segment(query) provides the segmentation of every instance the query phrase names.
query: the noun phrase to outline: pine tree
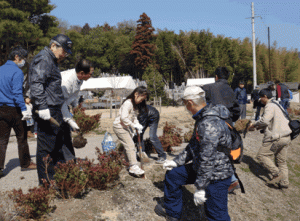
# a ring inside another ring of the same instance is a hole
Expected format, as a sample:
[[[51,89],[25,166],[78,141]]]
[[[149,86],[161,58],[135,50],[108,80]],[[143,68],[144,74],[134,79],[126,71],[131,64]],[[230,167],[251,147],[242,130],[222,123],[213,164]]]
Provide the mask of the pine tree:
[[[1,40],[0,45],[0,64],[4,63],[12,47],[17,45],[21,45],[30,52],[40,49],[49,43],[50,38],[59,33],[59,31],[57,27],[58,23],[55,17],[49,15],[50,11],[54,9],[54,6],[49,4],[49,0],[0,0],[0,36]]]
[[[154,44],[151,43],[153,38],[153,33],[155,29],[152,27],[151,20],[146,14],[147,13],[143,13],[140,17],[140,18],[137,22],[137,28],[135,38],[132,45],[132,49],[130,53],[134,56],[135,60],[135,65],[138,71],[138,72],[142,73],[145,69],[151,62],[154,55],[155,48],[156,48]]]

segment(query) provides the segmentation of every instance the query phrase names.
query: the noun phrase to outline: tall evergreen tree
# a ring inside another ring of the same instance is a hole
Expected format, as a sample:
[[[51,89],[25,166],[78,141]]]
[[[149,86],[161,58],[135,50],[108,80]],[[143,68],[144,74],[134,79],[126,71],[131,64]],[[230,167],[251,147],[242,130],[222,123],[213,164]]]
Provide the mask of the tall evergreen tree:
[[[154,44],[151,43],[153,38],[153,32],[156,30],[152,27],[151,20],[146,14],[147,13],[143,13],[140,17],[140,18],[137,22],[137,28],[135,38],[132,45],[132,49],[130,53],[135,56],[135,65],[139,73],[143,74],[142,73],[145,69],[151,62],[154,55],[155,48],[156,48]]]
[[[82,27],[81,34],[85,35],[89,34],[89,33],[91,29],[88,23],[87,23]]]
[[[59,31],[57,27],[58,23],[55,17],[48,14],[54,9],[53,5],[49,4],[50,0],[0,0],[0,36],[1,40],[0,45],[0,64],[4,63],[12,47],[17,45],[21,45],[25,48],[30,52],[40,49],[49,43],[50,38],[59,33]]]

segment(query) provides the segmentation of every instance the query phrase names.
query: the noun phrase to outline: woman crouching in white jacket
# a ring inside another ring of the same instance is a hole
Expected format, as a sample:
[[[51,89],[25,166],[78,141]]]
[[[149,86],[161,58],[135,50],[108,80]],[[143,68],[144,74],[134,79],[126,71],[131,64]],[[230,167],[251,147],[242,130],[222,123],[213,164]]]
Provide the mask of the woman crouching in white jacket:
[[[147,96],[148,98],[148,93],[147,88],[143,86],[139,86],[130,94],[122,104],[120,108],[119,115],[115,120],[113,124],[113,129],[118,138],[123,146],[124,146],[128,161],[129,161],[129,172],[136,175],[140,175],[144,174],[144,170],[141,169],[137,164],[136,153],[135,149],[136,149],[133,139],[132,140],[133,134],[133,129],[137,129],[141,134],[143,127],[139,122],[137,118],[139,111],[143,109],[147,110],[146,101]]]

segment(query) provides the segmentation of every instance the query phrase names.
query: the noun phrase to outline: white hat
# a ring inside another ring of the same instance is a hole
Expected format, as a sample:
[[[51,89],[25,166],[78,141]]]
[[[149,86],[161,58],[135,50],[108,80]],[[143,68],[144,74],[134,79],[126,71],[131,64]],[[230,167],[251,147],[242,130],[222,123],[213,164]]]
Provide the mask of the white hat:
[[[205,96],[205,92],[201,87],[195,86],[189,86],[191,87],[187,87],[184,92],[183,95],[182,99],[187,100],[189,100],[199,98],[202,96]]]

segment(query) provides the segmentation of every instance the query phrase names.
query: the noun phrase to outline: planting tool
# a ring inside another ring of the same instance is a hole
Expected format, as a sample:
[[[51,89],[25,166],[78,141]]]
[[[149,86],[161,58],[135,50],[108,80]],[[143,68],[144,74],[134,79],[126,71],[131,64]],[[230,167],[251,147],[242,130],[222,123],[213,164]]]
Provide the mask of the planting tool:
[[[243,132],[244,138],[245,138],[250,126],[251,126],[251,121],[250,119],[247,123]]]
[[[60,124],[52,117],[49,119],[50,123],[51,123],[57,126],[58,127],[60,127]],[[37,110],[34,112],[37,114],[39,114],[39,111]]]
[[[140,134],[138,133],[138,129],[136,129],[137,136],[138,140],[139,148],[139,152],[141,164],[141,168],[143,171],[144,158],[142,156],[142,148]],[[141,174],[141,178],[146,179],[146,177],[145,172],[142,176]]]

